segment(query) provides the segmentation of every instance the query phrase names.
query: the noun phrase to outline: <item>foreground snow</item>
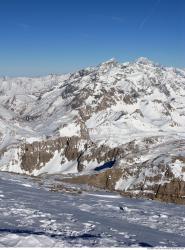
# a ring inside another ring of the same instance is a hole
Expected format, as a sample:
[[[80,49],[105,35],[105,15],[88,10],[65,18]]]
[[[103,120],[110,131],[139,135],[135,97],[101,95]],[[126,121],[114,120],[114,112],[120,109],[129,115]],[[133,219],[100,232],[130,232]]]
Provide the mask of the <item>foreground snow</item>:
[[[85,246],[94,247],[99,246],[104,247],[127,246],[131,247],[140,246],[166,246],[170,247],[174,246],[185,246],[184,238],[185,234],[185,211],[183,206],[152,201],[125,198],[113,193],[109,193],[97,191],[91,191],[73,194],[58,192],[49,192],[47,189],[48,182],[44,186],[40,186],[38,181],[29,177],[0,172],[0,247],[69,247],[74,246],[78,247]]]

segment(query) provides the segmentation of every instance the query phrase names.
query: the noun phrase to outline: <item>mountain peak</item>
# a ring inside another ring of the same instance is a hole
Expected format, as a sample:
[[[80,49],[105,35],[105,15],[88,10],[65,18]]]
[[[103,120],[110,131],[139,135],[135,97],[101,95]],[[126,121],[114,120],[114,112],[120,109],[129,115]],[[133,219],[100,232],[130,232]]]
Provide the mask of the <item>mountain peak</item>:
[[[154,62],[145,57],[139,57],[135,62],[139,64],[141,64],[148,65],[146,64],[150,65],[153,65],[154,63]]]
[[[106,67],[105,68],[109,67],[113,67],[117,65],[118,63],[115,58],[112,58],[100,64],[100,67],[102,68]]]

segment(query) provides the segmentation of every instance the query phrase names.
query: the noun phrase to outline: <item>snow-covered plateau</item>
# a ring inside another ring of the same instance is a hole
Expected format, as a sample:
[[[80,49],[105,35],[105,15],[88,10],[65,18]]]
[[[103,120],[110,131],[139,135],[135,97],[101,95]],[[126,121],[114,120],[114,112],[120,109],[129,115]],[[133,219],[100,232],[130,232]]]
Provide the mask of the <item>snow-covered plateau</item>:
[[[23,77],[14,78],[4,77],[0,79],[0,170],[34,176],[41,176],[47,174],[60,174],[67,183],[86,184],[113,191],[129,196],[144,197],[183,204],[185,203],[185,89],[185,71],[181,69],[165,67],[155,63],[145,58],[140,58],[133,62],[127,63],[119,63],[112,59],[97,66],[80,70],[74,73],[62,75],[51,75],[44,77],[33,78]]]

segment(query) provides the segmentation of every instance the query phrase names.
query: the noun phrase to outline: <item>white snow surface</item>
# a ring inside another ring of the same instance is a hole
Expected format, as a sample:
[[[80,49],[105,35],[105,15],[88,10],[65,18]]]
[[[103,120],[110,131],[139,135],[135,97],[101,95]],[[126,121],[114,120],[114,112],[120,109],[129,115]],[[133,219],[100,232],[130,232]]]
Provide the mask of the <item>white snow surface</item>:
[[[36,176],[45,173],[51,174],[58,173],[68,174],[69,173],[77,173],[77,161],[68,161],[67,159],[63,159],[63,157],[62,157],[60,152],[56,151],[55,151],[54,155],[49,162],[46,163],[41,169],[37,170],[35,169],[31,174]],[[64,160],[64,163],[62,165],[61,162],[63,160]]]
[[[85,190],[80,186],[72,187],[80,190],[84,190],[81,194],[73,194],[62,192],[52,192],[48,191],[49,183],[46,179],[42,185],[34,178],[1,172],[0,177],[0,247],[185,247],[184,236],[185,238],[185,211],[181,205],[169,204],[162,203],[155,201],[125,198],[113,193],[106,192],[88,189]]]
[[[68,137],[75,136],[80,136],[80,126],[75,124],[71,124],[73,123],[70,124],[65,127],[60,129],[60,136],[64,136]]]

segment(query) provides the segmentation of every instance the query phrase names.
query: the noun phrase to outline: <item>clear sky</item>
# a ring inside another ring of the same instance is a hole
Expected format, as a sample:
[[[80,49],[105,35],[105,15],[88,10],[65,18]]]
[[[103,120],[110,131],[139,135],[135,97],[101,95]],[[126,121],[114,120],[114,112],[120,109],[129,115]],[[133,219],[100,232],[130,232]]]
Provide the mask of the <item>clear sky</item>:
[[[0,0],[0,75],[6,75],[13,76],[22,75],[33,76],[42,75],[50,73],[63,73],[73,71],[80,68],[98,64],[113,57],[121,62],[134,60],[139,57],[143,56],[167,66],[181,67],[185,68],[185,0]]]

